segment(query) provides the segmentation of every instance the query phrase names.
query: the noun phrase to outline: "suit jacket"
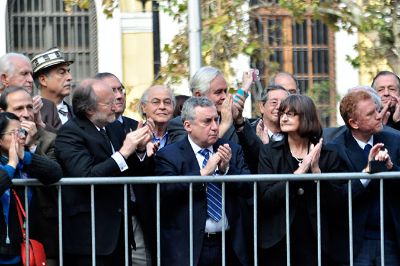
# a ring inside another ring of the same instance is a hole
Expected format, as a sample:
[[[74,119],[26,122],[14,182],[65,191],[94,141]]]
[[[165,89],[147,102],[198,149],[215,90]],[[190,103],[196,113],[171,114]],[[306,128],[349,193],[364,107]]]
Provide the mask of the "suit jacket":
[[[55,104],[51,101],[45,98],[42,98],[43,106],[41,110],[40,109],[42,120],[46,125],[45,129],[51,132],[56,133],[62,124],[60,118],[59,119],[57,108]]]
[[[62,167],[66,177],[108,177],[130,175],[130,171],[121,172],[118,165],[111,156],[112,152],[111,148],[97,129],[88,119],[75,117],[62,126],[59,131],[55,143],[56,156]],[[91,251],[91,215],[90,186],[65,186],[63,190],[63,227],[64,249],[66,253],[90,255]],[[96,255],[108,255],[114,251],[119,239],[120,230],[123,230],[123,185],[101,185],[95,187],[94,197],[95,201],[96,235]],[[122,143],[117,137],[120,133],[106,126],[107,132],[115,150],[119,150]],[[130,170],[138,168],[139,162],[138,158],[134,155],[127,159]]]
[[[323,139],[325,143],[331,142],[333,140],[342,134],[347,130],[347,128],[344,124],[343,126],[337,127],[324,128],[323,131]],[[400,136],[400,131],[397,130],[387,125],[384,125],[383,127],[383,131],[385,132],[389,132]]]
[[[156,184],[136,184],[131,186],[134,192],[135,200],[133,207],[133,213],[138,219],[141,226],[146,247],[150,252],[153,264],[155,266],[157,259],[156,240]],[[124,140],[127,133],[136,130],[138,125],[137,121],[122,115],[123,123],[117,120],[110,124],[108,128],[114,128],[116,132],[120,132],[122,135],[118,136],[118,139]],[[142,165],[139,169],[135,169],[135,173],[131,175],[150,176],[154,175],[154,163],[151,158],[141,163]]]
[[[258,182],[260,207],[259,206],[260,239],[262,248],[270,248],[274,246],[284,238],[286,234],[286,211],[285,207],[286,187],[286,181]],[[276,174],[293,173],[298,167],[298,162],[292,157],[288,143],[287,136],[283,140],[272,142],[263,146],[260,151],[259,174]],[[307,215],[311,224],[314,235],[305,235],[304,238],[314,238],[316,243],[317,228],[316,199],[316,183],[313,181],[296,181],[289,184],[289,216],[291,228],[300,205],[305,206]],[[335,233],[334,226],[335,219],[330,214],[330,205],[335,203],[335,186],[331,186],[330,182],[321,182],[321,220],[322,248],[328,255],[330,251],[334,257],[336,247],[332,246],[330,240],[330,235]],[[333,172],[342,172],[346,170],[340,160],[336,152],[323,146],[320,155],[319,165],[322,173]]]
[[[357,255],[361,247],[364,237],[368,215],[371,205],[375,200],[379,199],[379,180],[371,180],[367,187],[364,187],[360,180],[352,180],[353,212],[353,240],[354,256]],[[336,150],[341,158],[345,162],[349,172],[360,172],[366,167],[367,163],[362,150],[352,135],[351,130],[347,129],[326,145]],[[388,180],[384,180],[384,196],[385,218],[385,231],[388,228],[387,223],[396,232],[392,235],[397,241],[399,247],[400,245],[400,200],[399,196],[400,190],[400,184],[398,180]],[[379,133],[374,135],[374,144],[379,143],[384,143],[394,165],[392,171],[399,171],[400,159],[400,136],[384,130]],[[343,251],[338,254],[343,261],[348,261],[348,227],[337,235],[338,240],[343,248]],[[344,218],[338,219],[347,223],[348,219],[347,209],[348,187],[346,183],[341,186],[341,194],[345,206],[344,210],[340,215]]]
[[[187,132],[184,128],[181,116],[179,116],[170,120],[167,127],[168,137],[168,144],[170,144],[178,141],[183,139],[187,136]],[[233,125],[232,125],[224,135],[222,138],[226,140],[231,141],[238,144],[239,140],[236,131]]]
[[[161,265],[189,265],[189,201],[188,199],[189,183],[180,183],[178,184],[162,184],[161,190]],[[157,153],[155,159],[156,175],[161,176],[190,175],[200,175],[200,169],[196,157],[187,137],[182,140],[170,145],[166,146]],[[250,187],[247,183],[235,182],[226,184],[226,213],[230,228],[227,232],[230,236],[231,244],[236,255],[242,265],[248,265],[244,231],[245,224],[243,222],[242,211],[239,205],[240,197],[247,197],[251,195]],[[205,187],[205,183],[193,183],[193,239],[194,265],[197,265],[200,255],[207,216],[207,204]],[[249,172],[245,164],[240,146],[233,143],[220,139],[214,146],[215,151],[220,144],[229,143],[232,150],[232,157],[228,174],[248,174]]]

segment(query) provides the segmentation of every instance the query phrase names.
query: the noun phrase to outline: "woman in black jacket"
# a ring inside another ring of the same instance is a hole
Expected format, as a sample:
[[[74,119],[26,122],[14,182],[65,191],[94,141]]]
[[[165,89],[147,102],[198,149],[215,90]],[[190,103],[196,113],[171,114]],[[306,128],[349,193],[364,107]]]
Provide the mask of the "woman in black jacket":
[[[291,95],[281,103],[278,112],[281,130],[284,135],[284,140],[275,141],[263,146],[260,152],[258,174],[282,174],[291,173],[298,174],[309,173],[340,172],[345,171],[336,152],[326,149],[321,140],[322,130],[314,103],[309,97],[302,95]],[[301,265],[308,266],[317,265],[317,206],[316,187],[317,183],[312,180],[303,180],[289,183],[289,212],[290,234],[290,253],[291,265]],[[286,181],[277,182],[259,182],[259,189],[260,210],[259,214],[260,222],[260,265],[271,265],[275,266],[286,265],[286,207],[285,202]],[[331,202],[334,207],[334,190],[328,181],[321,182],[321,222],[322,244],[322,259],[323,265],[329,265],[327,251],[334,252],[329,245],[329,234],[333,228],[328,211]]]
[[[18,218],[15,198],[11,190],[12,186],[11,180],[17,178],[37,178],[44,184],[48,184],[56,182],[62,177],[62,171],[57,162],[48,159],[25,150],[26,131],[20,127],[20,122],[17,116],[11,113],[4,112],[0,114],[0,218],[0,264],[13,265],[21,265],[21,259],[20,255],[21,251],[20,245],[22,241],[22,235]],[[24,202],[24,187],[16,187],[15,189],[22,203]],[[36,199],[32,189],[28,188],[28,199],[29,203]]]

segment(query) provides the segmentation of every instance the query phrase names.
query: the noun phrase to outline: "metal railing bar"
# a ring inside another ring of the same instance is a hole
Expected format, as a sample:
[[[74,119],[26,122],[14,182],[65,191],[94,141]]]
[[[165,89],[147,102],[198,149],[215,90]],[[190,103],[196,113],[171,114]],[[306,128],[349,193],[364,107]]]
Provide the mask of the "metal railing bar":
[[[321,260],[321,215],[320,196],[320,182],[321,181],[317,180],[316,187],[317,197],[316,201],[317,205],[317,238],[318,260],[318,265],[320,266],[322,265]]]
[[[384,249],[385,251],[384,242],[384,193],[383,195],[384,190],[384,186],[383,179],[380,179],[380,242],[381,260],[381,266],[385,266],[385,256]]]
[[[95,209],[94,190],[94,185],[92,185],[90,186],[91,190],[91,226],[92,250],[92,265],[95,266],[96,264],[96,246],[95,227]]]
[[[193,183],[190,183],[189,188],[189,243],[189,261],[190,259],[189,265],[192,266],[193,266],[194,262],[193,261]]]
[[[222,222],[223,226],[222,233],[222,266],[225,266],[226,264],[226,253],[225,255],[226,249],[225,242],[226,238],[225,225],[226,221],[225,220],[225,212],[226,214],[225,207],[225,194],[226,190],[225,183],[224,181],[222,184]]]
[[[254,248],[254,266],[257,266],[258,264],[258,241],[257,234],[258,230],[257,225],[257,215],[258,217],[257,210],[257,182],[254,182],[253,185],[253,232],[254,240],[253,244]]]
[[[59,265],[62,266],[63,266],[63,244],[62,246],[63,241],[62,230],[63,232],[62,220],[62,186],[57,186],[58,196],[58,227],[59,233],[58,231],[59,239]]]
[[[125,253],[125,265],[128,266],[129,264],[129,250],[128,231],[128,199],[127,184],[124,184],[124,217],[124,237],[125,245],[124,249]],[[129,220],[132,222],[132,219]]]
[[[349,252],[350,266],[353,266],[354,262],[354,260],[353,255],[354,257],[353,250],[353,232],[352,209],[352,182],[350,179],[348,182],[348,210],[349,228]]]
[[[289,214],[290,216],[289,203],[289,181],[286,181],[285,194],[285,198],[286,220],[286,250],[287,266],[290,266],[291,262],[290,264],[290,219]]]
[[[156,211],[157,209],[156,217],[157,243],[157,266],[161,266],[161,243],[160,236],[161,238],[160,231],[160,208],[160,183],[157,183],[156,194]]]
[[[26,238],[25,242],[26,248],[25,250],[26,254],[26,262],[30,262],[30,254],[29,249],[30,249],[29,245],[30,243],[29,241],[30,237],[29,233],[30,235],[29,228],[30,230],[29,221],[29,203],[28,192],[29,188],[27,185],[24,190],[25,199],[24,201],[24,205],[26,216],[25,228]]]
[[[281,181],[319,180],[323,181],[330,180],[378,179],[392,179],[400,177],[400,172],[384,172],[373,174],[363,173],[334,173],[312,174],[280,174],[258,175],[236,175],[214,176],[190,176],[190,182],[194,183],[215,182],[244,182]],[[87,185],[91,184],[95,185],[100,184],[128,184],[132,183],[137,184],[160,183],[188,183],[188,176],[168,176],[168,178],[157,176],[153,176],[117,177],[113,177],[109,176],[107,177],[72,177],[74,178],[66,177],[63,178],[58,182],[52,185]],[[27,185],[31,186],[42,185],[37,179],[13,179],[12,181],[14,185]]]

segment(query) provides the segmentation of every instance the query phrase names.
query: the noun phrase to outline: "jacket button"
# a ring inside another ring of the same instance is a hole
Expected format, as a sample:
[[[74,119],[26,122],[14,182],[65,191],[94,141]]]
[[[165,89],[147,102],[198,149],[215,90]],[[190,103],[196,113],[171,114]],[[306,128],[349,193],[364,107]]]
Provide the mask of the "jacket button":
[[[122,213],[122,209],[120,208],[116,211],[118,211],[118,213]]]
[[[297,192],[298,196],[299,194],[300,196],[304,194],[304,189],[303,188],[299,188]]]

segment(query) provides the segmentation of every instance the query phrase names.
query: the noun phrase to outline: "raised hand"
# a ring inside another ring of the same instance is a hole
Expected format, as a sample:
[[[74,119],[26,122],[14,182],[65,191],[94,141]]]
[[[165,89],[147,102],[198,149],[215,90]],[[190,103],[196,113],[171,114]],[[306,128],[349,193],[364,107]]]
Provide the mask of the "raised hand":
[[[314,173],[320,173],[319,163],[320,153],[322,146],[322,139],[320,139],[320,140],[316,145],[312,144],[310,144],[310,151],[304,158],[298,169],[293,173],[297,174],[301,174],[306,173],[310,170]]]
[[[31,121],[26,121],[26,120],[21,122],[21,128],[25,129],[27,133],[26,140],[26,145],[30,146],[31,145],[36,141],[37,128],[35,123]]]
[[[128,158],[138,147],[138,145],[142,143],[146,143],[150,141],[152,137],[152,133],[148,125],[145,125],[138,129],[127,134],[122,146],[120,150],[119,151],[124,158]],[[144,145],[144,147],[143,152],[146,147],[146,145]]]
[[[201,176],[203,176],[212,175],[215,171],[216,170],[219,163],[221,159],[220,155],[218,153],[214,153],[208,160],[206,166],[200,170]]]
[[[264,145],[269,143],[269,137],[267,133],[266,134],[265,126],[261,118],[257,124],[256,129],[256,135],[260,138]]]
[[[17,150],[17,138],[15,134],[12,134],[11,139],[10,146],[9,144],[8,157],[9,159],[8,164],[13,167],[16,168],[17,165],[19,161]]]
[[[370,170],[369,167],[369,163],[374,160],[377,161],[385,161],[386,163],[386,168],[389,170],[391,170],[393,166],[390,156],[388,153],[387,149],[383,149],[384,145],[383,143],[376,143],[371,149],[368,157],[368,161],[367,172],[371,171]]]
[[[232,108],[233,104],[233,100],[232,95],[228,94],[221,106],[221,121],[219,127],[219,137],[222,138],[222,137],[228,130],[231,126],[233,122]]]
[[[225,173],[228,169],[229,167],[229,163],[232,157],[232,152],[230,147],[229,144],[225,144],[220,146],[219,147],[216,154],[218,154],[220,158],[220,160],[218,164],[218,168],[221,173]]]
[[[395,123],[400,121],[400,97],[396,96],[393,95],[392,98],[395,99],[396,103],[395,105],[395,109],[393,113],[393,120]]]

